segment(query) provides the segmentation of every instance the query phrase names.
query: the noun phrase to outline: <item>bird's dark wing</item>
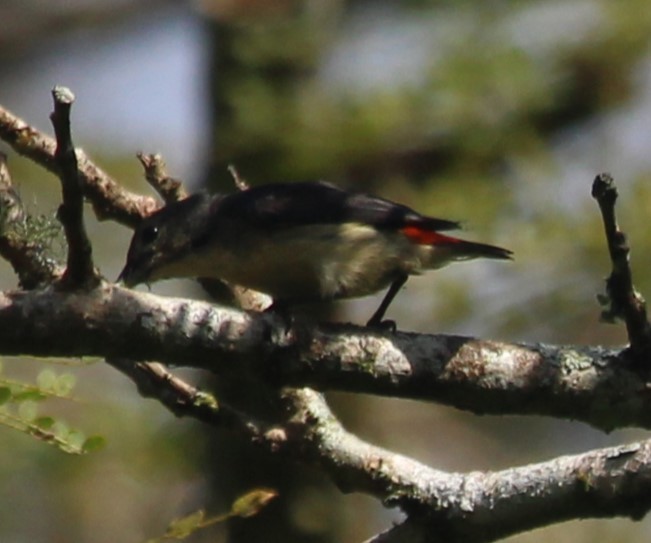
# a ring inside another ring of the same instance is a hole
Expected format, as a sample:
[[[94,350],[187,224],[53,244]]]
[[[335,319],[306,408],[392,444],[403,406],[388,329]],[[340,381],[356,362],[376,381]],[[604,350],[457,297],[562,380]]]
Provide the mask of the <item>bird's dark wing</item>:
[[[366,194],[349,192],[323,182],[305,182],[292,184],[269,184],[232,194],[216,202],[216,207],[214,216],[216,220],[229,219],[245,220],[248,224],[259,228],[271,230],[301,225],[343,223],[353,222],[372,225],[378,228],[398,229],[411,225],[430,230],[449,230],[461,227],[457,222],[423,216],[406,206]]]

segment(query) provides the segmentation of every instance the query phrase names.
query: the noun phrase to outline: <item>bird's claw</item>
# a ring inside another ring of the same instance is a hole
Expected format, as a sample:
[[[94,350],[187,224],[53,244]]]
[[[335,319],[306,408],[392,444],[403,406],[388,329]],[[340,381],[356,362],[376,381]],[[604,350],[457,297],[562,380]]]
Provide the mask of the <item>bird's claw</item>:
[[[395,333],[397,330],[397,323],[393,320],[383,320],[375,319],[371,318],[366,325],[368,328],[372,328],[384,332]]]

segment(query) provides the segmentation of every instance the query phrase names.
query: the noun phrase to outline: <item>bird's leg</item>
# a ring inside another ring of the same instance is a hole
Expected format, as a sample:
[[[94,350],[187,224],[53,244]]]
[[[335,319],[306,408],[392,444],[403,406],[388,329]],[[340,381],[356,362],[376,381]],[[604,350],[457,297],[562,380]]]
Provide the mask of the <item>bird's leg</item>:
[[[396,329],[396,323],[393,321],[384,321],[382,320],[389,306],[408,278],[408,274],[401,274],[391,285],[380,305],[367,324],[368,327],[383,328],[387,328],[393,331]]]

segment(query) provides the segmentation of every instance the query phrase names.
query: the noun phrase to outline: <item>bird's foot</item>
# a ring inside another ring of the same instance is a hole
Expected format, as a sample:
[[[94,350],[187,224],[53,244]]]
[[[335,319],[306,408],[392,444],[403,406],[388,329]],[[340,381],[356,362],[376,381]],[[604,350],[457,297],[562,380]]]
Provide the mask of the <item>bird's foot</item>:
[[[376,319],[373,317],[367,322],[366,326],[383,332],[395,333],[397,330],[397,323],[393,320],[386,320]]]

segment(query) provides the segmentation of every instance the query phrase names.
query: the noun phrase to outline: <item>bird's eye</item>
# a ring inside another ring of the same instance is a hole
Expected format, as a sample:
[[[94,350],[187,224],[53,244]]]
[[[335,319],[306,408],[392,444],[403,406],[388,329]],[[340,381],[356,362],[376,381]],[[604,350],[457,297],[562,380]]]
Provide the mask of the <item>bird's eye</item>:
[[[141,239],[143,243],[148,245],[154,241],[158,237],[159,230],[157,226],[149,226],[144,228],[141,234]]]

